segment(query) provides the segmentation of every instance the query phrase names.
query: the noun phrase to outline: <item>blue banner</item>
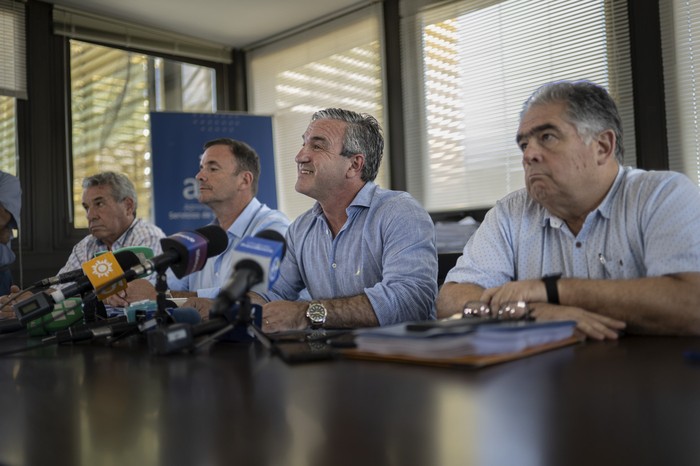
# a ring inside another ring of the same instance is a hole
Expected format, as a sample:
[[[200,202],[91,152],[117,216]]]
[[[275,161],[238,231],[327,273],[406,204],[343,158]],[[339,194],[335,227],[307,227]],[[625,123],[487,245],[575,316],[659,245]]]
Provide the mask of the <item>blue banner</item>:
[[[271,117],[231,113],[199,114],[175,112],[152,112],[150,116],[151,127],[153,198],[155,222],[168,235],[181,231],[196,229],[212,222],[214,218],[213,212],[206,206],[199,203],[196,177],[204,143],[215,138],[227,137],[243,141],[256,150],[260,158],[261,172],[257,197],[260,201],[272,208],[277,208],[276,184],[273,145],[272,122]]]

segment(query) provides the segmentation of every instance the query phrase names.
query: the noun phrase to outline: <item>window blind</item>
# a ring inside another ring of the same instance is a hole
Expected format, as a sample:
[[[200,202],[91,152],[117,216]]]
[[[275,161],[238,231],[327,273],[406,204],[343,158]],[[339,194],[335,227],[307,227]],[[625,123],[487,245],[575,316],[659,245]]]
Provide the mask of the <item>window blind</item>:
[[[407,144],[407,188],[430,211],[446,211],[489,207],[506,194],[524,186],[520,152],[514,142],[523,101],[541,84],[555,80],[590,80],[606,87],[617,101],[623,120],[627,164],[636,164],[628,27],[626,1],[592,0],[469,0],[419,8],[405,15],[402,27],[404,34],[403,63]]]
[[[339,107],[372,114],[385,129],[382,63],[383,57],[380,40],[381,24],[381,4],[376,4],[275,42],[248,52],[249,109],[252,113],[273,115],[275,163],[277,182],[278,208],[293,219],[313,205],[314,200],[295,192],[296,170],[294,158],[301,146],[302,136],[314,111],[329,107]],[[382,164],[376,182],[386,187],[388,173],[388,148],[385,148]],[[265,183],[264,172],[259,182]]]
[[[53,13],[54,33],[73,39],[110,45],[133,50],[138,50],[158,54],[167,54],[179,57],[184,57],[213,62],[228,64],[232,63],[231,48],[223,45],[204,40],[181,35],[176,33],[130,23],[60,6],[54,6]]]
[[[659,4],[662,36],[662,46],[665,92],[667,129],[669,157],[669,169],[686,173],[696,184],[700,185],[700,123],[699,119],[700,105],[700,75],[698,71],[700,67],[700,3],[676,0],[661,0]]]
[[[25,99],[27,98],[26,79],[26,55],[25,22],[25,3],[13,0],[0,0],[0,95]]]

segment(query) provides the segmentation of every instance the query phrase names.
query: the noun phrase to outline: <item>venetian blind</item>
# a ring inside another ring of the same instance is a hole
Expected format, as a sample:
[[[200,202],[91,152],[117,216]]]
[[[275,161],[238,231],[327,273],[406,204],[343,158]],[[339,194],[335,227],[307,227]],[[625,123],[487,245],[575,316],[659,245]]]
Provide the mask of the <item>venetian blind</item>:
[[[625,0],[470,0],[404,10],[403,28],[405,36],[403,49],[408,189],[430,212],[489,207],[506,194],[524,186],[520,151],[514,143],[522,104],[539,85],[554,80],[590,80],[606,87],[617,101],[623,120],[627,164],[636,164],[627,10]]]
[[[83,41],[100,43],[128,49],[135,49],[157,54],[169,54],[175,56],[228,64],[232,62],[231,47],[192,37],[151,27],[143,26],[77,10],[62,6],[54,6],[53,12],[54,32],[56,34]]]
[[[26,83],[25,6],[24,2],[12,0],[0,0],[0,95],[26,99],[27,95]]]
[[[296,169],[294,158],[301,146],[302,136],[314,111],[329,107],[339,107],[372,114],[385,129],[381,34],[381,5],[377,4],[359,10],[274,43],[249,51],[248,56],[249,109],[252,113],[273,115],[275,165],[277,181],[278,208],[293,219],[313,205],[313,200],[295,191]],[[382,164],[376,182],[386,188],[388,169],[388,147],[384,153]],[[259,182],[266,183],[264,172]]]
[[[669,168],[686,174],[700,186],[700,83],[698,82],[700,65],[700,3],[676,0],[660,0],[660,16],[661,22],[667,129],[669,156]]]

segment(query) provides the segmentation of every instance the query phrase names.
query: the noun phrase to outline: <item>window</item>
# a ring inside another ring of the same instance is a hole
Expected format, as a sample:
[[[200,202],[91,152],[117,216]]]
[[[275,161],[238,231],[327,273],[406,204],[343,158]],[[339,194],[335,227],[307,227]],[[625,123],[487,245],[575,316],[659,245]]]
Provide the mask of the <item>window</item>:
[[[660,14],[662,37],[662,45],[665,91],[667,129],[669,156],[669,169],[686,173],[696,184],[700,185],[700,122],[698,116],[700,109],[700,75],[698,71],[700,67],[700,3],[675,0],[661,0],[660,5]]]
[[[138,215],[142,218],[152,218],[150,140],[149,112],[158,110],[204,112],[215,112],[215,71],[211,68],[188,64],[75,40],[70,40],[73,185],[74,223],[76,228],[87,228],[87,221],[82,212],[82,178],[98,172],[110,170],[124,173],[134,182],[139,200]]]
[[[0,170],[15,175],[17,174],[16,163],[16,134],[15,111],[15,99],[10,97],[0,96]]]
[[[26,99],[26,86],[25,7],[24,2],[12,0],[0,0],[0,54],[0,170],[17,176],[16,98]]]
[[[376,4],[290,38],[249,51],[248,58],[250,100],[249,107],[252,113],[273,115],[274,143],[279,209],[293,219],[312,206],[314,200],[295,192],[296,170],[294,157],[301,146],[301,138],[314,112],[327,107],[338,107],[371,114],[386,129],[383,98],[382,51],[380,40],[381,4]],[[388,185],[388,148],[386,148],[376,183],[384,186]],[[261,182],[265,182],[265,175],[261,174]]]
[[[623,120],[627,164],[635,164],[634,129],[626,1],[594,0],[504,0],[474,0],[454,2],[434,8],[416,7],[404,17],[404,59],[403,63],[407,144],[407,188],[430,211],[488,208],[506,194],[524,186],[520,152],[515,143],[520,110],[524,101],[538,86],[548,81],[588,79],[606,87],[617,101]]]
[[[25,7],[24,2],[13,0],[0,0],[0,45],[0,65],[0,95],[22,98],[26,99],[26,70]]]

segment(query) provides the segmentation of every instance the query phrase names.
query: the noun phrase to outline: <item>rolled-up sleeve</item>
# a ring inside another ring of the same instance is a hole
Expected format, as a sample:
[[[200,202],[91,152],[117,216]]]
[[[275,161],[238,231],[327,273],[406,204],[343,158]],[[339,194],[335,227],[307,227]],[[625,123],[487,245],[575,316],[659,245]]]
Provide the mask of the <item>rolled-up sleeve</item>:
[[[387,203],[375,213],[382,216],[380,235],[383,243],[382,266],[382,277],[381,281],[365,290],[381,326],[405,321],[435,319],[434,303],[437,295],[437,282],[438,264],[434,225],[428,213],[412,199],[398,196]]]

